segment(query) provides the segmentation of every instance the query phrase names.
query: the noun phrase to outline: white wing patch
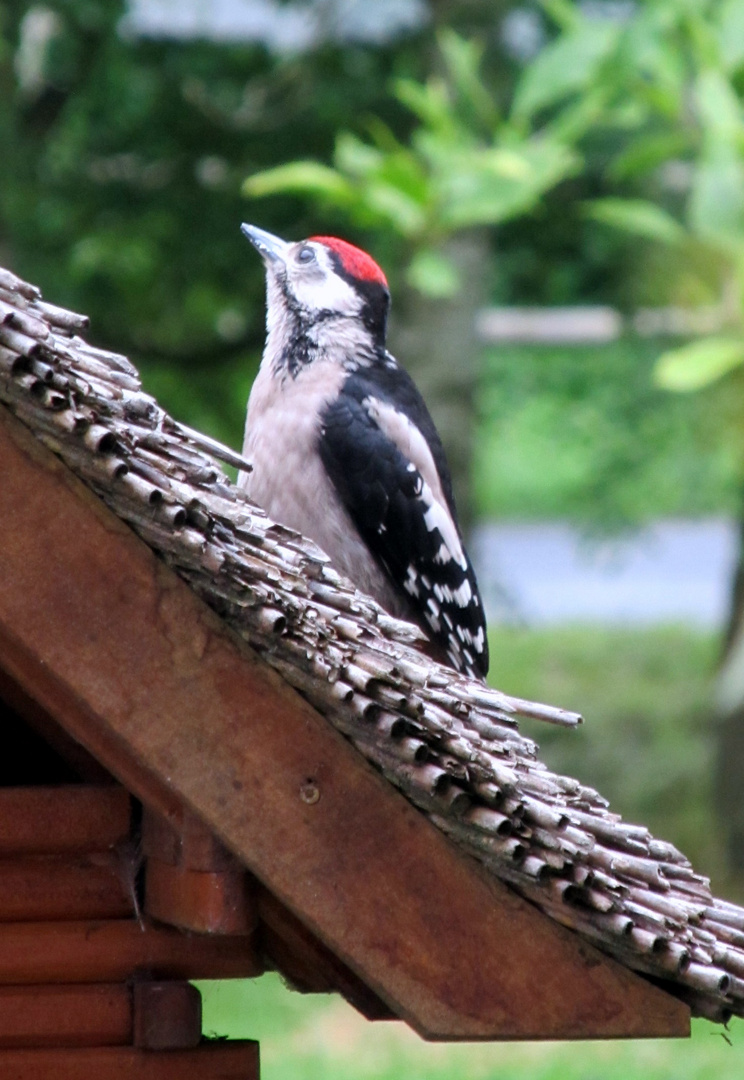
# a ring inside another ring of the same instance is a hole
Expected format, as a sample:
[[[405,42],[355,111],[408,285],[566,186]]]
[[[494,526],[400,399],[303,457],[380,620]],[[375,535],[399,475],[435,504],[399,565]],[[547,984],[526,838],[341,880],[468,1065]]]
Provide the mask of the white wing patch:
[[[411,595],[418,599],[420,592],[418,581],[419,579],[415,566],[409,565],[407,569],[407,575],[402,587]]]
[[[437,528],[443,540],[443,546],[449,554],[450,559],[454,559],[463,569],[467,569],[467,561],[454,524],[448,510],[434,498],[433,493],[425,481],[419,497],[428,507],[423,517],[427,528],[431,533]],[[442,562],[450,561],[442,556],[442,546],[438,554]]]
[[[459,587],[453,590],[449,586],[440,584],[435,584],[433,588],[434,594],[440,602],[454,603],[462,607],[467,607],[474,598],[474,595],[469,581],[466,578]]]
[[[389,439],[396,445],[409,463],[408,471],[418,471],[433,493],[434,500],[443,506],[447,506],[437,469],[432,455],[426,440],[418,428],[409,419],[406,415],[398,411],[395,407],[372,396],[369,396],[363,400],[363,405],[370,416]]]
[[[435,543],[435,554],[430,557],[429,574],[412,562],[407,568],[402,590],[417,601],[426,622],[434,633],[445,637],[445,647],[455,667],[478,675],[479,666],[475,656],[483,656],[486,646],[485,630],[481,625],[476,632],[461,622],[459,612],[464,620],[469,621],[480,607],[480,602],[471,580],[472,572],[454,521],[449,511],[432,453],[423,435],[411,420],[392,405],[369,394],[362,403],[369,416],[406,459],[406,471],[415,477],[413,495],[420,504],[424,524]]]
[[[424,518],[427,529],[431,532],[438,529],[443,541],[436,558],[443,564],[454,559],[461,568],[467,569],[467,561],[455,526],[447,507],[438,472],[432,455],[424,436],[408,417],[393,406],[370,395],[364,399],[363,405],[370,416],[384,433],[398,448],[409,463],[406,469],[410,472],[418,472],[422,478],[421,490],[416,493],[427,507]]]

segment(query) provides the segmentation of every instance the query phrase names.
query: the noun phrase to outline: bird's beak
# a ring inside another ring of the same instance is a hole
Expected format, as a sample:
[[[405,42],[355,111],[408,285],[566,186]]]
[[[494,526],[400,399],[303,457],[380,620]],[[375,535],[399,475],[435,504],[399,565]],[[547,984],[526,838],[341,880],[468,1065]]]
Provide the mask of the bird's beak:
[[[253,225],[242,223],[241,232],[253,245],[262,257],[268,266],[277,262],[286,263],[288,250],[291,245],[287,242]]]

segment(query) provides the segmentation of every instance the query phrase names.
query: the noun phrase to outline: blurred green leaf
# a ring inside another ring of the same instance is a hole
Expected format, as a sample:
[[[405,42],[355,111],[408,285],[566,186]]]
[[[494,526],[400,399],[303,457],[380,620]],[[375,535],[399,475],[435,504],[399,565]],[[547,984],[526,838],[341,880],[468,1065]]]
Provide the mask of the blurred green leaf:
[[[694,96],[703,136],[702,150],[695,169],[689,204],[689,219],[691,227],[703,239],[729,251],[736,249],[744,242],[744,164],[741,156],[744,128],[741,105],[733,88],[722,72],[714,70],[703,70],[695,82]]]
[[[406,275],[408,282],[422,294],[435,299],[445,299],[454,296],[460,288],[460,281],[456,270],[452,262],[440,252],[432,249],[421,249],[414,254]]]
[[[298,161],[253,175],[245,182],[243,193],[254,196],[292,192],[327,201],[344,211],[356,225],[387,228],[410,243],[407,280],[426,296],[452,296],[459,287],[451,265],[435,251],[450,233],[475,226],[496,224],[532,211],[544,193],[578,169],[578,159],[571,144],[601,107],[593,97],[590,112],[570,122],[563,137],[558,130],[568,111],[554,121],[553,127],[530,135],[501,120],[479,71],[483,48],[445,29],[438,39],[448,77],[430,77],[425,83],[402,77],[393,82],[394,97],[417,119],[407,145],[402,143],[379,116],[366,123],[372,139],[364,139],[346,130],[336,135],[333,169],[312,161]]]
[[[682,392],[694,391],[708,386],[744,362],[744,339],[708,338],[664,353],[658,360],[654,372],[655,383],[664,389]]]
[[[403,104],[426,126],[436,132],[439,136],[457,140],[462,133],[462,128],[457,124],[446,84],[442,79],[432,77],[423,84],[410,79],[397,79],[394,84],[394,92],[399,101]]]
[[[560,109],[556,115],[552,117],[542,130],[544,135],[571,148],[576,153],[581,140],[604,119],[607,109],[608,90],[603,86],[596,86],[586,90],[581,96],[574,99]]]
[[[703,239],[720,247],[724,250],[738,250],[744,238],[744,166],[735,146],[716,140],[706,151],[695,168],[688,208],[689,224],[693,231]]]
[[[478,73],[483,56],[484,48],[480,43],[466,40],[448,28],[443,28],[438,35],[438,43],[452,83],[458,97],[472,112],[474,119],[486,129],[493,130],[499,119],[499,114],[492,91],[487,88]]]
[[[730,141],[738,138],[742,131],[742,111],[740,102],[734,89],[722,71],[711,69],[700,71],[694,90],[695,101],[700,119],[706,134]]]
[[[377,147],[365,142],[350,132],[340,132],[336,139],[334,158],[337,169],[341,172],[355,179],[363,179],[379,170],[385,158],[384,153]]]
[[[494,224],[531,210],[540,196],[572,172],[577,160],[569,149],[559,143],[536,139],[516,147],[501,147],[464,154],[451,161],[449,170],[440,179],[441,220],[448,229],[462,228],[480,224]]]
[[[546,107],[557,104],[573,94],[587,87],[596,78],[599,68],[618,40],[620,25],[607,20],[583,19],[576,27],[543,49],[526,69],[515,91],[512,116],[519,122],[524,122]]]
[[[656,204],[645,200],[635,199],[606,198],[593,200],[583,204],[588,217],[617,229],[655,241],[671,244],[681,243],[687,237],[684,228],[668,213]]]
[[[347,131],[337,135],[334,161],[339,171],[350,176],[359,188],[359,197],[364,198],[363,190],[365,182],[380,181],[389,186],[399,188],[403,196],[424,207],[429,197],[429,183],[423,164],[411,150],[397,141],[387,127],[381,123],[373,123],[371,127],[378,146],[371,146]]]
[[[366,206],[385,221],[402,235],[408,237],[413,237],[422,231],[426,222],[426,214],[420,203],[408,195],[396,184],[387,182],[383,179],[373,179],[365,185],[362,194]]]
[[[354,189],[347,179],[336,170],[315,161],[307,160],[300,160],[256,173],[246,179],[243,184],[242,191],[245,196],[256,198],[283,193],[293,192],[323,197],[334,203],[341,205],[347,204],[354,199]]]
[[[661,115],[669,122],[675,123],[679,121],[688,74],[687,56],[681,46],[679,25],[683,18],[681,7],[675,0],[671,3],[664,1],[639,5],[633,18],[628,21],[622,32],[615,73],[625,98],[629,91],[632,98],[650,104],[654,112]]]
[[[737,73],[744,63],[744,4],[739,0],[724,0],[718,13],[718,22],[717,26],[719,47],[723,65],[726,71],[731,74]]]
[[[638,137],[623,145],[622,149],[610,167],[609,173],[613,179],[621,181],[646,175],[667,162],[677,158],[690,148],[692,133],[686,130],[672,130]]]
[[[581,16],[575,4],[570,0],[540,0],[540,5],[557,25],[563,30],[570,30],[577,26],[580,20]]]

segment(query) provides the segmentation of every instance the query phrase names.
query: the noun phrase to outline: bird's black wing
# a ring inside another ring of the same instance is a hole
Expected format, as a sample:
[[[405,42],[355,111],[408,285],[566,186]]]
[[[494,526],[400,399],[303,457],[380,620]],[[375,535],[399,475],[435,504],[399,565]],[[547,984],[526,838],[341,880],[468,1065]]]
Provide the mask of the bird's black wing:
[[[320,454],[325,468],[362,538],[382,568],[405,595],[429,636],[442,645],[456,668],[482,678],[488,671],[488,650],[484,612],[472,566],[463,547],[456,521],[449,477],[441,445],[423,401],[406,373],[396,367],[381,379],[378,371],[372,379],[362,371],[349,374],[338,397],[327,405],[321,417]],[[412,454],[408,439],[399,436],[411,431],[411,425],[418,433],[416,445],[420,452]],[[394,380],[396,384],[389,392],[385,381]]]

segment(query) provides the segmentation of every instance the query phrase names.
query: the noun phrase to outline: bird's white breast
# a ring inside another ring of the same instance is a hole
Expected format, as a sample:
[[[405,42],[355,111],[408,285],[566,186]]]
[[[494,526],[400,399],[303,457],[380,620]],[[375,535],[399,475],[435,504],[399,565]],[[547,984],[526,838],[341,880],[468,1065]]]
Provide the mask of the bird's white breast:
[[[323,466],[318,450],[320,417],[327,403],[337,396],[346,374],[337,364],[318,359],[301,370],[296,377],[276,378],[264,362],[249,397],[243,453],[253,464],[253,472],[240,474],[239,486],[276,521],[294,529],[313,540],[326,552],[337,570],[352,579],[356,587],[372,596],[390,613],[397,617],[411,618],[410,609],[373,558],[343,505]]]

